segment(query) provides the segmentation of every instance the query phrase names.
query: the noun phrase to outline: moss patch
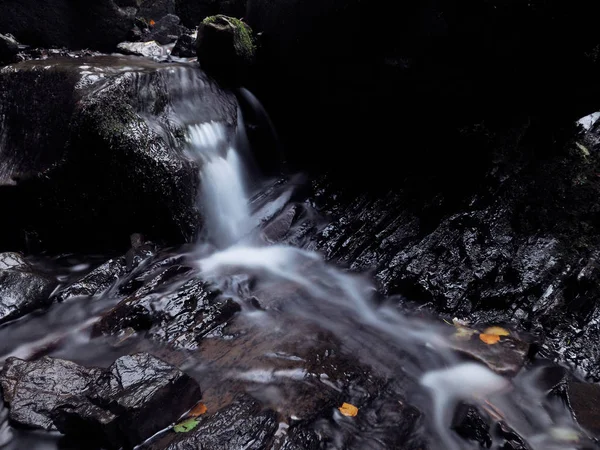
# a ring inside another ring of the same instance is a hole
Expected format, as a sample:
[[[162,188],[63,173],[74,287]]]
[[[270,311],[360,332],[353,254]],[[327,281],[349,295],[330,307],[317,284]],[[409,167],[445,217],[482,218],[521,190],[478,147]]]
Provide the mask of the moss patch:
[[[245,23],[239,19],[223,15],[207,16],[202,22],[203,25],[207,25],[211,24],[219,26],[228,26],[232,28],[234,32],[234,46],[237,55],[247,60],[253,59],[256,49],[251,28]]]

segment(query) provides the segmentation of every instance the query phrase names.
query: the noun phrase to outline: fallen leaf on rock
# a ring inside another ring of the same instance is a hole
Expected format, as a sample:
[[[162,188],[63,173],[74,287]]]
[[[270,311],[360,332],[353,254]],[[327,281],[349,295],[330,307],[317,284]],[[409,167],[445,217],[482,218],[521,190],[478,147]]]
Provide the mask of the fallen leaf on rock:
[[[196,428],[200,421],[196,418],[190,418],[188,419],[183,421],[177,424],[173,427],[173,430],[177,433],[183,433],[188,432]]]
[[[489,345],[497,344],[496,343],[500,341],[500,336],[495,334],[488,334],[484,333],[479,335],[480,340]]]
[[[351,404],[347,403],[343,403],[343,405],[342,406],[338,408],[342,415],[349,417],[355,417],[358,413],[358,408],[355,406]]]
[[[494,327],[489,327],[485,329],[483,333],[486,334],[502,336],[509,336],[511,333],[507,330],[503,328],[496,326],[492,326]]]
[[[155,25],[155,21],[151,19],[149,22],[150,27],[151,26],[154,26]]]
[[[188,413],[187,417],[197,417],[206,413],[207,412],[207,408],[203,403],[199,403]]]

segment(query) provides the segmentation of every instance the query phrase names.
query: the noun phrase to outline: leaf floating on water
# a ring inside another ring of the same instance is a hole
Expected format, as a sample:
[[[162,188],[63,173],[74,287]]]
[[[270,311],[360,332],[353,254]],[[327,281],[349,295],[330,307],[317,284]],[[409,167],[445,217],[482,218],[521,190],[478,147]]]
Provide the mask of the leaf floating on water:
[[[355,417],[358,413],[358,408],[355,406],[351,404],[347,403],[343,403],[343,405],[342,406],[338,408],[342,415],[349,417]]]
[[[493,326],[488,328],[484,330],[484,334],[496,335],[501,336],[510,336],[510,332],[507,330],[503,328],[497,326]]]
[[[189,417],[197,417],[206,413],[207,411],[207,407],[202,403],[198,403],[188,414]]]
[[[190,418],[179,423],[174,426],[173,429],[176,433],[183,433],[188,432],[196,428],[200,421],[196,418]]]
[[[480,340],[489,345],[497,344],[496,343],[500,341],[500,336],[495,334],[486,334],[484,333],[479,335]]]

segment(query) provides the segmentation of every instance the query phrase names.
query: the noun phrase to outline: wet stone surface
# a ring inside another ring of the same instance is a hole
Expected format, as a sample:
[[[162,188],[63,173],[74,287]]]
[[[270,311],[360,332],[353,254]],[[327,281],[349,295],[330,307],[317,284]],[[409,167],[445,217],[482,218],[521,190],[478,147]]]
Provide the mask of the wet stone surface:
[[[20,317],[35,310],[48,306],[51,302],[50,295],[59,282],[40,272],[26,262],[20,254],[14,253],[0,253],[0,324]]]
[[[58,430],[73,437],[98,440],[108,448],[132,448],[176,420],[200,399],[201,392],[197,382],[176,368],[146,353],[139,353],[118,358],[108,369],[86,368],[71,362],[47,357],[32,362],[28,362],[15,358],[8,359],[0,375],[4,398],[10,408],[9,418],[13,423],[27,427]]]

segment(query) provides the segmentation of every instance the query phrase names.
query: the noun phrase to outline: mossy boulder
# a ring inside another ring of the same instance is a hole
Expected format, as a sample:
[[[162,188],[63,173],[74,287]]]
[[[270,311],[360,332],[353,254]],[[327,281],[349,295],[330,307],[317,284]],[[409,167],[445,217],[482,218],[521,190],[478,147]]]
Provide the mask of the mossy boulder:
[[[219,80],[229,84],[240,84],[254,60],[256,49],[251,28],[241,20],[223,15],[206,17],[201,23],[198,30],[197,45],[197,56],[201,67],[205,72]]]
[[[154,241],[175,245],[192,241],[201,223],[201,215],[196,201],[199,179],[197,165],[184,156],[186,124],[215,120],[234,128],[237,115],[235,98],[217,87],[198,69],[189,65],[155,63],[146,59],[102,56],[94,58],[52,59],[15,64],[0,69],[0,126],[8,139],[0,151],[0,203],[6,216],[12,218],[0,238],[0,250],[30,250],[32,245],[41,250],[87,252],[122,250],[129,246],[129,236],[136,231]]]

